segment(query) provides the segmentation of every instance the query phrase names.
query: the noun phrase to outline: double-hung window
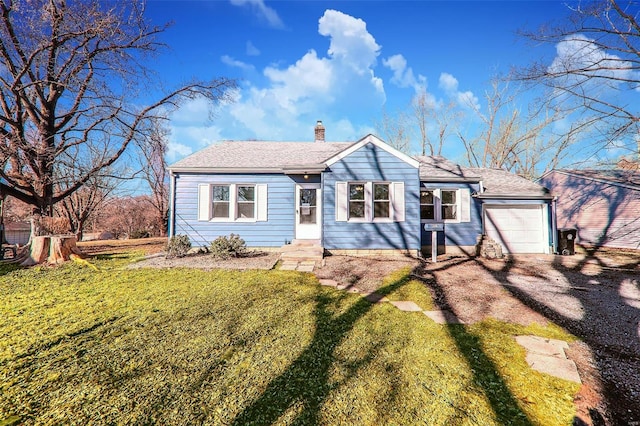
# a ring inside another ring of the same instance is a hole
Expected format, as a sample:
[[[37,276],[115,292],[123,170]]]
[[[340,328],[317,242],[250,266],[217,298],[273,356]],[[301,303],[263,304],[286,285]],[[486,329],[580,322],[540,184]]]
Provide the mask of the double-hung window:
[[[471,202],[470,195],[470,190],[466,188],[454,189],[438,189],[422,188],[420,192],[420,217],[422,222],[468,222],[471,220],[470,215]]]
[[[236,199],[237,204],[236,213],[237,211],[236,218],[241,219],[251,219],[255,218],[255,186],[243,186],[237,185],[237,195]]]
[[[386,219],[390,218],[391,207],[390,190],[388,183],[373,183],[373,207],[373,219],[386,218]]]
[[[254,184],[216,183],[214,184],[202,184],[198,185],[198,220],[203,221],[226,222],[244,221],[246,222],[267,221],[267,184]]]
[[[433,190],[429,190],[423,189],[420,193],[420,212],[422,220],[436,220],[435,211],[435,203],[436,199]]]
[[[212,217],[215,219],[221,219],[225,218],[228,219],[230,214],[230,189],[229,185],[212,185]]]
[[[443,220],[456,220],[458,208],[457,203],[457,190],[441,190],[441,196],[440,194],[441,204],[441,216]]]
[[[404,182],[336,182],[336,222],[405,222],[405,205]]]
[[[354,184],[349,184],[349,199],[348,203],[349,219],[365,219],[365,184],[361,183],[356,183]]]

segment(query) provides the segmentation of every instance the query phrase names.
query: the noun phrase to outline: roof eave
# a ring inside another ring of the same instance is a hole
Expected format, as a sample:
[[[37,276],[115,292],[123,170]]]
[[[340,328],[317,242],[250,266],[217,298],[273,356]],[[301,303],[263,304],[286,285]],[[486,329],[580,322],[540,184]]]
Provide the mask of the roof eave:
[[[480,199],[496,199],[527,200],[535,199],[539,200],[553,200],[555,196],[548,194],[541,195],[537,194],[499,194],[483,193],[475,194],[474,197]]]
[[[281,167],[264,168],[242,168],[230,167],[226,168],[206,167],[190,167],[185,166],[181,167],[170,167],[169,170],[171,174],[180,173],[217,173],[240,174],[246,174],[257,173],[261,174],[272,173],[284,173]]]

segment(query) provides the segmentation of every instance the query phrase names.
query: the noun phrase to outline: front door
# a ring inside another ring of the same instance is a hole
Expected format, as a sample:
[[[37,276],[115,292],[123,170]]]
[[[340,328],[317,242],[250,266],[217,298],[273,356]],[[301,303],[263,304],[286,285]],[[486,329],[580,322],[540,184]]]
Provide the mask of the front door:
[[[296,229],[295,231],[296,239],[315,239],[319,240],[321,237],[321,189],[320,184],[296,184]]]

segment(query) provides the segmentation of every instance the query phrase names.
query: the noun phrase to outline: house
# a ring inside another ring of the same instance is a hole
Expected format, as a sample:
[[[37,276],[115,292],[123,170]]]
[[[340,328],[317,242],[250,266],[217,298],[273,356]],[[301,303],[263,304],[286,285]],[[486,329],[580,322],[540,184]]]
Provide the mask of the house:
[[[31,226],[30,222],[22,221],[15,222],[4,222],[4,237],[6,242],[11,245],[24,245],[28,243],[30,236],[31,230]]]
[[[440,157],[411,157],[395,149],[372,134],[356,142],[325,142],[323,125],[319,121],[315,130],[315,142],[279,142],[237,141],[215,144],[183,159],[169,167],[171,178],[171,207],[169,235],[187,234],[194,246],[207,246],[218,236],[239,234],[250,247],[277,248],[302,240],[314,241],[330,253],[371,254],[399,252],[415,255],[432,246],[433,231],[441,251],[474,253],[479,235],[487,233],[502,244],[506,252],[526,252],[549,253],[551,244],[550,195],[539,185],[500,170],[462,168]]]
[[[556,216],[559,228],[573,228],[577,230],[577,242],[585,246],[640,249],[640,171],[631,167],[624,170],[555,170],[548,172],[541,177],[539,182],[557,196]]]

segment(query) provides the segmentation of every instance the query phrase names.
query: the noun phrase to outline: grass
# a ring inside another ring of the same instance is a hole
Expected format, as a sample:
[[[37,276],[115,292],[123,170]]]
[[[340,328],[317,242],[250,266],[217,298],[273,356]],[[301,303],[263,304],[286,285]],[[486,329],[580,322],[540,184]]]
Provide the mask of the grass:
[[[0,280],[0,422],[33,424],[88,423],[239,424],[456,424],[481,425],[508,424],[571,425],[574,413],[572,400],[578,385],[532,371],[526,364],[524,351],[514,342],[513,335],[530,334],[567,339],[571,338],[555,327],[524,327],[492,321],[466,326],[439,326],[420,313],[404,313],[387,304],[371,304],[359,296],[320,286],[312,275],[286,271],[130,270],[122,268],[131,258],[123,255],[96,261],[99,271],[78,264],[55,268],[1,269]],[[391,298],[413,297],[429,304],[428,294],[402,270],[386,278],[381,292]]]

